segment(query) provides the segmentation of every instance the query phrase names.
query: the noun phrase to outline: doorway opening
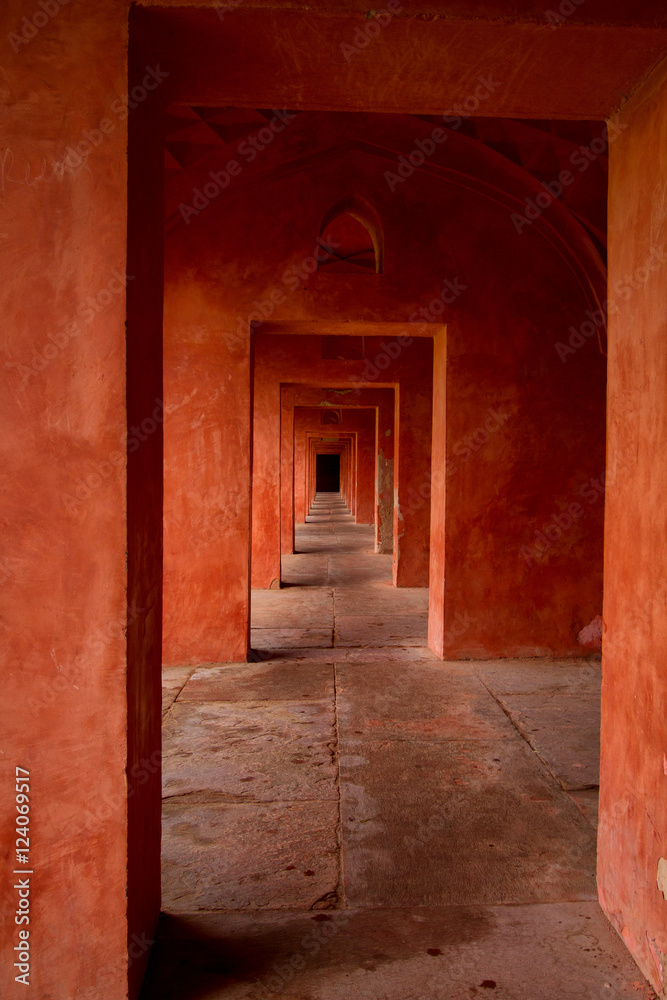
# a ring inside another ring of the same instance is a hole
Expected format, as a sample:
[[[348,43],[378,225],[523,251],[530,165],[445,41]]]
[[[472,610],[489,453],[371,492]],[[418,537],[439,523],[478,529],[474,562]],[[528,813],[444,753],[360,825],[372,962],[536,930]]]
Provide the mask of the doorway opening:
[[[334,454],[318,454],[316,457],[316,491],[319,493],[339,493],[340,489],[340,455]]]
[[[525,412],[538,429],[543,409],[519,392],[505,402],[513,374],[503,332],[480,318],[479,329],[493,336],[494,365],[484,370],[483,392],[469,396],[480,372],[474,339],[480,331],[454,325],[453,344],[465,362],[447,367],[444,310],[468,291],[443,254],[433,249],[439,273],[429,272],[434,290],[407,289],[428,322],[373,321],[351,335],[351,324],[302,316],[294,303],[252,329],[253,413],[247,440],[252,488],[253,616],[251,664],[217,662],[178,676],[179,694],[165,724],[166,765],[165,850],[165,908],[169,914],[233,912],[240,939],[252,930],[315,920],[344,929],[349,912],[368,912],[379,926],[386,910],[433,908],[497,901],[528,904],[594,895],[594,833],[584,814],[590,796],[566,797],[581,777],[561,776],[560,760],[545,766],[546,751],[527,757],[530,738],[508,715],[522,711],[536,730],[545,713],[539,690],[550,664],[513,664],[533,714],[510,703],[504,687],[506,666],[491,674],[473,656],[495,648],[524,648],[512,631],[524,618],[504,615],[503,594],[515,592],[485,579],[486,566],[512,574],[518,558],[492,562],[489,547],[513,521],[490,495]],[[385,315],[380,274],[364,274],[362,290],[348,277],[316,273],[304,281],[325,313],[334,299],[343,315],[353,293],[377,296],[377,315]],[[520,327],[520,349],[560,379],[562,363]],[[428,588],[412,580],[424,580],[431,559],[433,648],[449,652],[447,668],[426,646]],[[238,973],[270,991],[272,976],[251,958]],[[393,524],[393,553],[376,548],[379,521]],[[348,413],[346,400],[373,411],[372,432]],[[208,829],[196,872],[189,866],[198,829]],[[588,683],[593,703],[597,673],[573,671],[572,684]],[[281,944],[264,959],[268,969],[285,964]],[[344,410],[342,421],[320,419],[325,404]],[[552,514],[549,492],[538,510],[537,528]],[[337,462],[337,484],[321,482],[326,464]],[[354,929],[339,940],[344,957],[353,953]],[[282,528],[287,517],[296,544],[286,552]],[[451,945],[445,932],[428,954],[433,958]],[[434,195],[455,212],[454,200],[437,193],[445,181],[433,181]],[[391,417],[384,425],[382,392],[391,394]],[[393,486],[383,507],[378,480]],[[306,255],[310,229],[293,255]],[[387,200],[386,213],[395,219],[397,199]],[[192,745],[197,747],[197,773],[186,771],[193,761]],[[504,623],[500,640],[492,633],[497,619]],[[364,501],[372,506],[368,519],[360,513]],[[235,547],[246,558],[247,539]],[[324,440],[333,453],[317,454]],[[329,977],[317,966],[306,974]]]

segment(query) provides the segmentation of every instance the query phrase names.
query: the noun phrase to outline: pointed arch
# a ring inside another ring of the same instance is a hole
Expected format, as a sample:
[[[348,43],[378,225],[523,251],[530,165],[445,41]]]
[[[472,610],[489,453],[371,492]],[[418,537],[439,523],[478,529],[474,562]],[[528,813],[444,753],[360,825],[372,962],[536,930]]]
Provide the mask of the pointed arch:
[[[322,220],[319,236],[319,245],[325,253],[321,253],[318,265],[319,270],[332,273],[352,273],[379,274],[383,272],[384,244],[382,225],[378,212],[364,197],[354,194],[341,199],[329,209]]]

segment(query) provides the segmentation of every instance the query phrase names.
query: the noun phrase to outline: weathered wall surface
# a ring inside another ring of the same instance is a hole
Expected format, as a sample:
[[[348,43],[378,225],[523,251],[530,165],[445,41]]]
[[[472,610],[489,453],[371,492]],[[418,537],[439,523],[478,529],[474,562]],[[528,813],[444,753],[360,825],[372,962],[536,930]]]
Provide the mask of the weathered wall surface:
[[[555,376],[548,348],[582,327],[590,301],[565,247],[538,223],[518,234],[509,227],[498,163],[480,169],[477,151],[458,140],[421,169],[387,192],[382,178],[431,128],[410,118],[398,130],[388,114],[372,145],[368,118],[305,124],[286,163],[302,155],[330,162],[324,169],[266,184],[276,147],[223,198],[169,238],[165,399],[155,399],[156,369],[141,383],[140,364],[155,364],[156,268],[126,277],[127,5],[120,0],[70,0],[53,15],[22,0],[6,0],[2,14],[2,316],[2,462],[10,490],[2,494],[1,629],[6,651],[3,796],[7,804],[15,788],[11,765],[28,769],[40,868],[30,927],[41,957],[31,976],[33,994],[60,1000],[76,995],[122,1000],[127,994],[129,935],[133,987],[147,955],[143,935],[127,927],[154,907],[156,855],[148,857],[144,897],[136,907],[125,896],[141,883],[139,853],[152,842],[151,814],[128,859],[127,740],[138,759],[154,740],[153,671],[158,642],[156,484],[149,475],[159,462],[160,403],[167,423],[167,652],[174,660],[242,658],[247,642],[251,443],[250,317],[270,293],[279,318],[401,321],[439,294],[445,279],[469,285],[477,302],[446,309],[453,344],[447,387],[447,446],[454,462],[447,502],[456,547],[445,575],[454,603],[442,612],[444,633],[467,629],[465,644],[448,643],[451,655],[498,648],[499,629],[514,622],[511,649],[570,648],[573,629],[598,606],[602,364],[588,335]],[[603,904],[658,989],[663,989],[665,905],[657,884],[664,847],[664,540],[665,347],[663,278],[655,274],[662,243],[665,97],[658,89],[627,110],[632,126],[612,153],[612,288],[624,283],[612,332],[610,457],[600,879]],[[296,106],[434,112],[474,91],[481,73],[500,80],[483,109],[486,114],[597,117],[608,113],[664,50],[655,3],[642,5],[643,27],[611,31],[618,4],[594,3],[596,24],[550,32],[543,25],[404,18],[374,46],[372,59],[342,65],[339,44],[364,23],[361,17],[314,17],[311,11],[236,12],[223,26],[214,11],[168,12],[161,37],[150,22],[144,38],[162,60],[176,99],[208,104],[282,100]],[[360,292],[345,276],[330,284],[304,270],[323,211],[357,184],[370,195],[385,221],[386,277]],[[184,170],[173,212],[220,163]],[[511,555],[542,532],[543,558],[517,573]],[[489,188],[451,196],[444,188],[483,169]],[[155,759],[130,777],[130,790],[155,786]],[[487,429],[488,408],[507,407],[517,422]],[[126,387],[125,283],[138,291],[126,314],[132,353]],[[400,96],[392,80],[404,52],[415,53]],[[312,31],[308,61],[291,59],[307,25]],[[2,843],[13,845],[15,812],[3,810]],[[503,569],[503,577],[474,576],[481,559]],[[2,995],[24,996],[4,966]],[[566,525],[571,486],[583,511]],[[3,883],[0,906],[12,912],[17,896]],[[485,3],[484,13],[505,16],[505,5]],[[3,923],[3,947],[13,947],[11,923]],[[516,183],[513,205],[521,207],[527,190]],[[527,70],[516,77],[517,51]]]
[[[352,433],[357,435],[356,454],[356,523],[375,524],[376,410],[347,408],[342,410],[340,423],[335,425],[325,425],[321,424],[322,408],[304,407],[297,407],[295,413],[295,445],[294,464],[300,468],[304,468],[306,453],[306,439],[308,435],[316,439],[320,437],[327,440]],[[300,511],[305,505],[304,488],[306,479],[295,482],[295,493]],[[291,468],[284,471],[289,477]]]
[[[589,240],[557,203],[518,226],[512,218],[539,189],[538,183],[485,147],[452,132],[424,169],[399,176],[397,153],[432,135],[431,123],[399,117],[305,113],[294,116],[228,189],[170,231],[166,241],[182,311],[177,401],[186,400],[176,415],[183,430],[179,443],[167,443],[166,566],[166,634],[185,637],[178,658],[207,659],[215,644],[199,645],[190,623],[189,592],[197,594],[198,612],[213,636],[227,630],[216,655],[237,658],[244,638],[246,513],[234,524],[235,556],[214,524],[221,510],[241,510],[250,433],[240,428],[250,402],[249,329],[255,329],[253,517],[255,526],[254,584],[265,587],[279,577],[280,533],[274,509],[279,493],[280,384],[397,386],[410,370],[425,381],[412,395],[398,391],[395,486],[404,495],[395,509],[395,579],[401,585],[426,585],[428,573],[431,360],[429,338],[413,335],[448,328],[446,429],[447,494],[442,651],[448,657],[582,653],[576,637],[601,609],[605,368],[603,323],[594,322],[604,288],[602,267]],[[315,245],[324,213],[350,193],[372,205],[382,223],[383,273],[374,275],[329,274],[316,270]],[[319,334],[351,333],[365,331],[362,360],[326,360]],[[198,448],[202,468],[194,470],[188,434],[202,425],[226,445],[227,457],[214,460],[212,449]],[[221,399],[203,405],[193,396],[196,356],[213,393],[234,388],[232,410]],[[183,171],[184,200],[216,165],[214,156]],[[205,298],[209,312],[193,324],[188,295],[195,304]],[[202,508],[184,518],[183,497],[197,494]],[[187,526],[189,551],[174,557],[170,540],[180,546]],[[172,337],[169,317],[174,289],[167,292],[167,343]],[[373,338],[374,324],[388,324],[385,335]],[[274,351],[269,374],[261,352]],[[219,622],[223,596],[229,615]]]
[[[257,332],[255,339],[255,400],[253,487],[253,587],[270,587],[279,574],[280,529],[275,510],[279,495],[279,442],[274,429],[279,418],[280,382],[336,386],[341,387],[362,385],[369,358],[375,358],[383,352],[388,340],[372,336],[364,337],[366,360],[340,361],[323,359],[322,336]],[[397,586],[427,586],[429,505],[411,506],[410,499],[420,484],[429,478],[431,421],[431,362],[432,344],[430,338],[416,338],[393,358],[388,357],[381,386],[401,384],[404,418],[401,422],[399,408],[394,435],[396,442],[404,441],[403,460],[396,463],[394,483],[396,502],[401,509],[401,516],[394,531],[398,541],[407,540],[400,559],[395,558],[394,579]],[[356,515],[356,495],[353,491],[350,499]],[[364,332],[364,326],[355,324],[358,337]]]
[[[137,467],[127,472],[126,341],[126,287],[151,289],[153,278],[127,269],[127,23],[123,4],[72,2],[49,17],[37,5],[8,1],[2,8],[2,153],[0,186],[2,283],[1,427],[3,475],[8,486],[0,497],[2,533],[0,632],[4,651],[2,767],[0,777],[3,855],[1,996],[126,998],[128,986],[128,878],[127,729],[139,725],[132,715],[139,691],[127,688],[128,669],[139,674],[159,650],[159,597],[151,587],[131,590],[133,570],[126,562],[128,539],[127,491],[132,489]],[[131,883],[131,932],[151,936],[156,916],[155,858],[150,859],[142,886]],[[15,767],[29,771],[30,864],[16,863]],[[159,581],[159,536],[134,519],[131,528],[133,548],[153,582]],[[29,986],[15,982],[11,956],[21,929],[29,931],[32,957]],[[130,432],[130,446],[150,469],[159,453],[160,428],[156,422],[149,434]],[[32,869],[29,924],[14,924],[19,899],[13,869]],[[152,377],[143,390],[135,385],[131,403],[134,420],[149,418],[156,405]],[[147,958],[146,945],[132,953],[131,978]],[[149,902],[141,912],[133,908],[139,887]],[[141,604],[128,607],[128,590],[141,596]],[[148,506],[160,493],[159,479]],[[159,774],[159,757],[149,764]]]
[[[622,120],[628,127],[612,150],[610,182],[610,326],[608,422],[609,429],[603,654],[602,753],[598,872],[601,904],[661,997],[667,995],[667,769],[665,730],[667,715],[667,525],[665,499],[667,488],[667,205],[665,198],[667,171],[667,76],[664,72],[649,81],[623,111]]]
[[[604,318],[595,295],[596,284],[585,286],[581,259],[570,244],[559,248],[545,225],[530,224],[517,233],[502,208],[486,206],[484,224],[473,228],[468,241],[458,243],[460,281],[465,287],[447,323],[445,573],[443,650],[445,657],[526,656],[584,653],[577,634],[601,611],[605,462],[605,391]],[[454,225],[473,215],[476,207],[461,197]]]
[[[376,429],[377,447],[376,490],[375,501],[376,551],[380,553],[391,553],[393,548],[393,468],[395,425],[395,409],[394,390],[365,388],[322,389],[304,384],[283,386],[282,393],[283,400],[281,413],[285,413],[286,399],[298,405],[307,406],[352,408],[369,406],[375,409],[377,417]],[[285,448],[285,456],[281,469],[281,488],[284,506],[289,508],[290,500],[289,462],[292,454],[292,444]],[[298,521],[303,522],[305,518],[305,493],[294,498]],[[295,464],[303,460],[303,456],[296,453]]]

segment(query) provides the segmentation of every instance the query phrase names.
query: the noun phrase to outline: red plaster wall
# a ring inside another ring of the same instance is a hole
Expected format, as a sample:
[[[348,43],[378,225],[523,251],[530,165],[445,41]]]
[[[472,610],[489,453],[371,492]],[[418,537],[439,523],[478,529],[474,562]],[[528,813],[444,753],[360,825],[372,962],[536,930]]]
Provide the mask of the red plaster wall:
[[[446,209],[449,236],[456,244],[458,281],[466,288],[447,311],[446,412],[444,426],[434,427],[434,439],[446,434],[444,556],[444,612],[441,652],[448,658],[503,656],[579,655],[587,651],[577,642],[578,633],[601,611],[605,449],[605,360],[596,336],[580,337],[582,347],[569,349],[569,338],[588,321],[588,311],[597,310],[605,287],[596,257],[586,238],[551,208],[535,223],[517,232],[502,205],[485,205],[483,226],[469,226],[483,206],[461,191]],[[425,215],[415,220],[427,233],[429,223]],[[468,236],[457,241],[453,234],[467,228]]]
[[[295,428],[294,457],[294,507],[296,523],[304,523],[308,512],[308,495],[306,473],[306,434],[305,421],[298,410],[294,410]]]
[[[279,579],[281,542],[279,525],[280,383],[342,386],[360,378],[372,387],[396,385],[410,369],[421,386],[410,395],[398,392],[395,488],[404,495],[395,517],[395,578],[400,586],[428,583],[432,345],[419,336],[383,369],[376,364],[392,334],[365,338],[366,361],[323,361],[317,334],[350,332],[352,324],[402,324],[399,332],[413,334],[424,308],[435,331],[448,325],[446,444],[448,463],[443,651],[451,657],[583,652],[575,637],[601,609],[602,495],[589,485],[604,474],[605,359],[594,337],[562,361],[557,351],[604,295],[604,277],[599,258],[582,230],[556,204],[519,234],[510,215],[540,189],[522,170],[456,132],[427,166],[391,191],[383,176],[397,155],[431,132],[430,123],[394,116],[303,114],[294,119],[257,164],[247,164],[233,192],[221,195],[187,225],[176,226],[167,237],[167,268],[180,292],[182,352],[180,396],[197,390],[197,372],[210,381],[207,350],[220,359],[217,380],[235,388],[233,409],[192,401],[182,412],[183,437],[166,455],[167,477],[175,469],[171,490],[204,495],[195,516],[184,517],[183,497],[166,501],[166,635],[183,638],[178,658],[237,657],[246,639],[242,620],[247,594],[242,567],[249,522],[239,518],[232,566],[227,566],[230,536],[211,528],[220,511],[240,511],[250,445],[248,431],[241,429],[250,376],[247,332],[250,322],[260,320],[255,338],[254,583],[266,587]],[[384,272],[371,278],[305,271],[324,212],[352,189],[372,202],[383,223]],[[202,420],[226,447],[226,475],[218,478],[212,451],[205,458],[212,468],[193,468],[186,432]],[[575,502],[583,512],[545,553],[526,558],[524,552]],[[182,171],[182,198],[217,164],[214,156]],[[466,438],[483,433],[491,410],[502,415],[482,447],[467,447]],[[192,619],[191,592],[212,641],[206,643]],[[170,568],[170,539],[180,546],[185,538],[190,551]],[[189,304],[204,297],[209,311],[196,327]],[[172,292],[167,291],[166,337],[169,344]],[[227,338],[233,358],[223,364],[220,343]],[[273,354],[270,374],[262,357],[270,341]],[[311,155],[307,170],[294,165],[296,156]],[[188,353],[200,358],[198,370],[185,364]],[[210,507],[206,498],[211,481],[218,495]],[[592,489],[593,503],[588,504],[580,492]],[[170,510],[181,510],[172,527]],[[220,624],[220,607],[231,609]]]
[[[357,386],[353,389],[326,389],[305,385],[295,385],[282,387],[282,393],[292,393],[297,405],[334,406],[345,409],[369,406],[374,408],[377,415],[376,426],[376,466],[375,481],[376,485],[375,506],[376,552],[391,552],[393,545],[393,521],[394,393],[393,389],[362,389]],[[289,511],[290,466],[291,450],[285,447],[281,468],[281,485],[283,510]],[[305,515],[305,499],[303,493],[300,498],[294,498],[299,510],[299,520],[303,522]],[[303,456],[295,456],[295,461],[303,461]]]
[[[3,496],[2,629],[7,651],[4,696],[13,711],[5,717],[5,755],[31,768],[41,888],[32,915],[42,957],[32,979],[35,996],[103,995],[110,1000],[126,996],[127,884],[126,744],[127,710],[125,629],[140,612],[127,608],[126,544],[141,545],[141,517],[128,527],[126,504],[136,502],[121,459],[126,432],[124,300],[120,294],[85,321],[79,308],[90,295],[95,299],[126,266],[126,122],[111,116],[113,130],[87,158],[86,169],[52,173],[86,129],[95,128],[126,89],[126,6],[121,2],[72,0],[17,54],[6,47],[3,65],[3,143],[12,152],[3,197],[7,281],[3,284],[3,469],[13,489]],[[251,393],[249,348],[232,338],[240,311],[246,317],[257,288],[278,280],[283,261],[263,276],[253,269],[264,225],[239,242],[249,204],[257,203],[264,222],[277,208],[272,191],[257,199],[255,189],[249,199],[233,197],[198,221],[197,235],[171,239],[165,405],[172,401],[165,483],[169,484],[167,623],[174,657],[233,657],[243,649],[247,619]],[[664,618],[654,599],[665,568],[661,561],[663,474],[654,454],[664,443],[664,356],[663,306],[645,291],[621,308],[612,345],[611,462],[634,473],[612,488],[609,517],[605,723],[610,752],[603,758],[601,881],[605,903],[658,986],[653,947],[664,953],[664,904],[653,885],[656,847],[644,815],[665,831],[658,721],[664,718]],[[311,58],[306,82],[300,67],[271,64],[253,74],[258,40],[242,14],[221,26],[213,11],[191,12],[193,31],[214,26],[205,55],[180,31],[179,12],[170,10],[161,44],[182,49],[181,96],[194,100],[260,102],[285,70],[296,103],[330,87],[320,106],[358,107],[350,92],[362,93],[365,106],[397,111],[392,75],[401,52],[417,52],[404,107],[437,112],[454,95],[464,97],[478,73],[496,71],[518,47],[533,68],[484,108],[489,114],[606,114],[663,50],[664,42],[650,28],[613,35],[605,24],[600,30],[546,32],[543,25],[473,25],[475,58],[443,68],[439,53],[458,37],[459,23],[406,20],[397,34],[386,33],[361,78],[355,63],[344,78]],[[490,327],[492,358],[510,341],[516,369],[502,374],[523,387],[523,448],[497,436],[492,481],[511,499],[517,478],[518,517],[536,509],[538,526],[544,514],[527,490],[533,459],[526,447],[556,423],[557,450],[538,450],[538,462],[587,472],[597,462],[599,427],[586,425],[598,407],[601,379],[597,368],[589,410],[581,388],[591,371],[583,365],[571,398],[564,379],[543,408],[525,386],[545,369],[546,356],[523,350],[532,338],[557,336],[553,315],[569,323],[578,277],[560,271],[561,248],[543,249],[533,263],[526,239],[505,265],[500,251],[475,293],[490,306],[461,318],[454,335],[467,337],[476,321],[479,350]],[[654,96],[614,154],[612,270],[618,277],[645,265],[646,234],[656,222],[645,206],[664,174],[664,102]],[[448,247],[463,246],[476,218],[488,244],[506,245],[481,212],[464,212],[465,228],[444,228],[448,206],[424,192],[430,219],[413,193],[392,234],[423,279],[409,296],[389,253],[390,286],[383,316],[398,321],[441,280]],[[546,615],[558,616],[561,573],[565,569],[566,629],[573,625],[572,601],[588,615],[597,598],[597,533],[593,530],[571,547],[568,565],[543,576],[542,599],[533,603],[530,579],[491,611],[498,623],[523,611],[522,643],[541,632]],[[475,556],[495,554],[497,566],[518,536],[507,525],[517,512],[506,499],[495,522],[491,550],[469,546]],[[325,198],[310,191],[288,255],[298,263]],[[288,18],[298,39],[304,22],[291,12],[274,12],[261,23],[265,51],[289,61],[293,48],[275,45],[279,17]],[[451,379],[454,418],[483,368],[469,360]],[[130,655],[145,656],[155,641],[155,602],[129,642]],[[525,302],[512,277],[523,270],[538,285],[557,272],[550,296]],[[6,39],[36,7],[17,0],[5,0],[1,36]],[[342,314],[335,296],[330,308],[314,293],[295,312],[304,317]],[[330,195],[364,173],[338,161],[328,180]],[[179,574],[196,566],[184,589],[199,598],[200,626],[189,597],[179,621]],[[316,26],[340,68],[339,39],[326,16]],[[467,484],[482,534],[496,496],[479,498]],[[231,25],[246,42],[227,45],[227,74],[220,72],[220,42]],[[471,592],[474,612],[503,589],[486,580],[480,593]],[[67,316],[81,321],[82,333],[65,340],[60,331]],[[364,297],[354,318],[377,312],[381,296]],[[619,839],[612,844],[611,803],[620,794]],[[480,400],[452,432],[476,428]],[[239,550],[239,561],[218,572],[220,552]],[[246,302],[224,297],[244,282],[252,294]],[[144,550],[153,581],[156,535]],[[285,211],[276,217],[277,233],[296,220]],[[337,25],[351,35],[361,20],[350,17]],[[24,995],[24,988],[3,982],[3,995]],[[639,857],[639,888],[627,871]],[[11,842],[10,827],[3,812],[2,843]],[[632,742],[647,742],[642,766]],[[419,263],[419,247],[429,248],[440,250]],[[399,148],[410,151],[414,121]],[[563,445],[568,434],[579,443],[577,454]],[[192,186],[198,180],[195,167],[183,179]],[[139,391],[128,402],[140,414]],[[489,47],[502,62],[488,65]]]
[[[376,428],[377,418],[375,410],[343,410],[343,429],[356,429],[357,435],[356,476],[357,494],[356,524],[375,524],[376,460]]]
[[[626,0],[588,0],[556,31],[548,29],[542,10],[529,0],[447,4],[447,17],[437,0],[422,1],[417,17],[406,7],[358,58],[342,59],[340,46],[354,41],[356,31],[367,27],[367,9],[362,0],[341,4],[339,0],[315,0],[305,9],[263,8],[261,17],[240,5],[222,24],[216,13],[207,9],[181,10],[202,0],[181,0],[178,8],[145,12],[147,40],[167,56],[186,101],[196,97],[201,105],[272,107],[271,99],[291,108],[357,109],[363,107],[386,113],[409,109],[417,113],[440,114],[475,92],[480,77],[500,81],[486,102],[484,114],[510,117],[590,119],[603,117],[620,103],[629,86],[663,57],[666,37],[664,11],[658,0],[630,6]],[[303,52],[303,39],[308,38],[308,49],[303,58],[294,58],[294,52]],[[610,27],[624,23],[626,30],[616,33]],[[514,73],[517,64],[526,66],[525,73]],[[400,66],[401,86],[396,87],[396,73]],[[219,53],[225,53],[223,73]]]
[[[281,443],[281,457],[280,488],[281,492],[280,509],[281,544],[281,554],[292,554],[294,550],[295,533],[294,527],[295,485],[294,479],[295,473],[295,423],[294,390],[287,387],[281,387],[281,408],[280,421]]]
[[[157,595],[128,613],[128,509],[126,463],[126,333],[127,121],[111,107],[127,90],[127,28],[123,5],[102,0],[95,7],[72,1],[14,53],[7,35],[22,32],[22,19],[39,10],[35,5],[6,0],[0,13],[0,35],[3,39],[1,232],[2,261],[1,460],[6,487],[0,495],[1,552],[0,631],[4,653],[0,840],[4,849],[0,884],[1,942],[0,994],[5,998],[96,996],[124,1000],[128,989],[128,897],[127,729],[136,720],[128,707],[127,670],[141,667],[160,633]],[[15,869],[15,767],[30,770],[31,905],[29,931],[33,957],[29,988],[14,981],[12,950],[17,944]],[[78,167],[59,169],[69,150],[106,119],[108,129]],[[143,559],[155,582],[156,537],[144,536]],[[126,642],[125,631],[141,618],[142,639]],[[149,466],[156,461],[158,436],[142,451]],[[153,858],[144,887],[154,908]],[[139,412],[142,395],[137,389],[130,404]],[[137,541],[143,530],[135,519],[132,534]],[[155,391],[152,374],[145,391]]]
[[[317,445],[318,438],[343,438],[351,432],[355,434],[356,459],[353,473],[356,484],[355,522],[361,524],[373,524],[375,519],[375,485],[376,413],[375,409],[342,409],[342,423],[335,425],[322,425],[321,420],[322,408],[297,407],[295,411],[295,425],[298,430],[294,448],[300,450],[305,448],[305,440],[309,435]],[[299,466],[304,459],[299,458]]]
[[[667,670],[667,527],[665,500],[667,493],[667,220],[665,193],[667,170],[667,75],[663,72],[651,78],[622,112],[622,122],[628,126],[612,149],[610,183],[610,313],[608,482],[606,524],[602,718],[602,752],[598,873],[601,903],[643,970],[661,996],[667,988],[667,903],[657,884],[659,858],[667,858]]]
[[[446,498],[447,440],[446,405],[447,375],[447,350],[446,331],[443,327],[434,339],[433,380],[433,425],[435,430],[432,442],[431,519],[431,544],[430,557],[428,633],[429,647],[441,657],[445,655],[444,636],[445,607]]]
[[[364,338],[366,354],[364,360],[350,361],[326,360],[322,359],[322,338],[317,335],[262,333],[255,334],[255,383],[253,493],[253,586],[268,588],[280,577],[279,485],[280,445],[274,430],[279,420],[281,382],[305,382],[331,386],[362,385],[368,364],[385,352],[386,339],[370,336]],[[394,481],[402,516],[395,518],[394,530],[399,554],[394,554],[394,581],[397,586],[426,586],[428,579],[428,552],[429,504],[410,505],[409,499],[430,476],[431,397],[432,389],[431,338],[415,337],[409,347],[387,358],[387,367],[382,370],[383,385],[401,383],[401,391],[394,437],[396,450],[402,436],[404,441],[403,458],[395,462]],[[356,514],[356,497],[352,481],[349,499],[352,512]],[[407,330],[401,325],[395,331],[394,338]],[[355,324],[355,329],[359,335],[364,326]]]
[[[167,240],[165,266],[166,281],[164,335],[165,458],[164,463],[165,501],[164,627],[163,656],[166,664],[205,662],[244,661],[248,650],[250,493],[250,340],[231,337],[214,276],[199,272],[193,262],[201,248],[195,230],[184,230],[181,241]]]

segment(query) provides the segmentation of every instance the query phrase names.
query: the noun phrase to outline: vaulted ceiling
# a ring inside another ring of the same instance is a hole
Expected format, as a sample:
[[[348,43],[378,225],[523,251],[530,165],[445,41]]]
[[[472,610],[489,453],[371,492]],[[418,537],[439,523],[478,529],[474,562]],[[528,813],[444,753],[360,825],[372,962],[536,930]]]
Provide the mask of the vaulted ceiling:
[[[607,153],[587,158],[587,168],[583,170],[572,169],[572,160],[582,148],[588,148],[603,135],[604,123],[599,121],[557,121],[471,117],[460,119],[453,125],[443,125],[442,116],[409,116],[432,127],[441,126],[455,130],[499,154],[540,182],[551,183],[563,170],[570,169],[574,177],[573,183],[563,188],[561,201],[590,235],[603,255],[606,243]],[[186,199],[192,195],[191,166],[212,157],[222,166],[234,157],[240,144],[257,133],[275,116],[275,110],[220,107],[197,107],[189,105],[171,105],[166,113],[165,160],[168,217],[179,200]]]

